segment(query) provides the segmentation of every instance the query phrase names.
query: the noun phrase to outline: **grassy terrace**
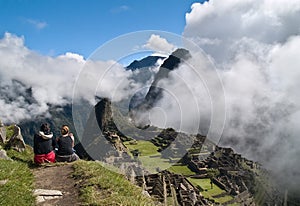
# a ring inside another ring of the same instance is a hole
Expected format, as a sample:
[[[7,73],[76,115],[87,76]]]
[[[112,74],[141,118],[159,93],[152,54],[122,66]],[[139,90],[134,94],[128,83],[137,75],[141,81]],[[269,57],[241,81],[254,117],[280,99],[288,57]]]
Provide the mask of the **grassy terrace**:
[[[134,144],[130,144],[130,142],[125,142],[125,146],[129,149],[129,151],[135,150],[139,150],[139,155],[138,159],[142,162],[143,166],[153,173],[157,172],[157,167],[161,170],[168,169],[171,165],[168,159],[165,159],[161,158],[161,154],[157,151],[158,147],[157,147],[152,143],[149,141],[139,140]]]
[[[225,195],[216,199],[214,196],[222,194],[226,192],[217,186],[218,185],[213,184],[213,188],[211,189],[210,179],[208,178],[202,179],[188,178],[189,181],[195,186],[199,188],[200,187],[203,191],[200,193],[206,198],[207,198],[215,200],[215,202],[220,203],[224,203],[232,199],[233,199],[233,197],[229,195]]]
[[[167,169],[171,172],[178,174],[181,174],[187,176],[194,175],[195,173],[190,170],[186,165],[182,165],[178,164],[170,163],[169,159],[167,159],[161,158],[161,154],[157,151],[158,147],[157,147],[152,143],[149,141],[139,140],[141,141],[136,141],[136,143],[134,144],[130,144],[130,142],[126,142],[124,143],[125,145],[129,150],[130,151],[138,149],[140,153],[139,157],[138,158],[142,163],[144,167],[145,167],[151,172],[155,173],[157,168],[161,170]]]
[[[195,175],[194,174],[196,173],[192,171],[185,165],[181,165],[177,164],[172,166],[168,169],[171,173],[172,172],[176,174],[181,174],[185,176]]]
[[[74,163],[74,167],[75,171],[73,176],[77,180],[80,187],[80,197],[86,205],[126,205],[130,206],[151,205],[155,205],[154,201],[142,194],[142,189],[132,184],[121,175],[113,172],[105,168],[96,162],[80,161]]]
[[[161,158],[161,154],[157,151],[158,147],[153,144],[153,143],[149,141],[140,140],[135,142],[135,144],[131,144],[130,142],[126,142],[124,143],[127,148],[131,151],[135,150],[139,150],[139,155],[138,159],[142,162],[143,166],[149,170],[149,171],[154,173],[157,172],[157,169],[162,170],[169,169],[169,171],[179,174],[188,175],[190,175],[195,174],[189,170],[186,165],[172,165],[175,163],[170,163],[170,159]]]
[[[158,147],[157,147],[152,143],[150,141],[140,140],[135,142],[137,143],[136,144],[132,144],[129,142],[124,142],[125,146],[131,151],[131,150],[135,150],[138,149],[140,153],[141,156],[160,155],[159,151],[158,153],[157,151]]]

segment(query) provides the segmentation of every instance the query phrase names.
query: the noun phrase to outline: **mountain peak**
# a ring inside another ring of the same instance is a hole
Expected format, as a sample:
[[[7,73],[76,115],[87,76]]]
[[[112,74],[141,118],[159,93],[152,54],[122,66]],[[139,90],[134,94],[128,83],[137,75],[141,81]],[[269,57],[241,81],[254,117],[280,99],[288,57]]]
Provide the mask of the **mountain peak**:
[[[162,59],[166,58],[165,57],[159,56],[148,56],[140,60],[134,60],[131,64],[126,67],[128,69],[134,70],[143,68],[148,67],[154,66],[157,61],[157,60]]]

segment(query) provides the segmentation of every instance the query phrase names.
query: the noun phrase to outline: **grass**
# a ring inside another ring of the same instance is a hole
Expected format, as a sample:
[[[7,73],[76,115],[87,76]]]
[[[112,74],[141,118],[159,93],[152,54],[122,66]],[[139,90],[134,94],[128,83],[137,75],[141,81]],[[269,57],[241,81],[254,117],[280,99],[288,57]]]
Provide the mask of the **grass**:
[[[152,173],[156,173],[158,168],[161,170],[167,169],[171,172],[173,172],[177,174],[187,175],[187,176],[196,174],[190,170],[186,165],[172,165],[168,159],[161,158],[161,154],[157,151],[158,147],[153,144],[152,142],[143,140],[139,140],[134,144],[130,144],[130,142],[124,142],[125,146],[131,151],[136,149],[139,150],[140,154],[138,158],[142,163],[142,164],[148,171]]]
[[[157,173],[157,168],[159,168],[159,170],[164,170],[170,168],[172,166],[169,161],[169,160],[161,158],[160,156],[156,157],[145,156],[141,156],[138,158],[142,163],[142,164],[149,172],[153,173]]]
[[[181,174],[185,176],[195,175],[194,174],[196,173],[192,171],[188,168],[188,166],[186,165],[174,165],[172,166],[168,169],[169,171],[174,173],[177,174]]]
[[[80,187],[80,196],[84,203],[84,205],[125,205],[155,205],[154,200],[142,194],[142,189],[131,183],[122,175],[107,169],[96,162],[79,161],[74,163],[75,170],[74,175],[75,178]],[[14,150],[8,150],[6,154],[14,161],[8,160],[0,160],[0,180],[7,182],[1,186],[0,182],[0,205],[35,205],[35,198],[32,192],[34,188],[34,178],[31,169],[36,167],[33,162],[33,151],[31,147],[27,146],[25,151],[20,153]]]
[[[32,194],[33,186],[33,175],[28,167],[26,163],[18,161],[0,160],[0,180],[7,180],[6,184],[0,186],[0,205],[34,205],[35,200]]]
[[[158,147],[157,147],[152,143],[150,141],[140,140],[135,144],[131,144],[128,142],[124,142],[125,145],[130,151],[138,149],[140,153],[140,156],[145,156],[156,155],[160,153],[158,152],[157,151]]]
[[[6,137],[8,141],[12,136],[14,132],[13,129],[14,131],[14,125],[9,125],[11,126],[6,126]]]
[[[140,141],[136,141],[136,144],[130,144],[129,142],[125,142],[125,145],[130,151],[138,149],[140,153],[139,157],[138,158],[141,162],[144,167],[150,172],[152,173],[156,173],[158,167],[160,171],[161,170],[168,169],[171,165],[168,159],[165,159],[161,158],[161,154],[157,151],[158,147],[153,144],[152,142],[143,140],[138,140]]]
[[[208,178],[202,179],[188,178],[192,183],[197,185],[201,187],[204,191],[205,192],[209,193],[212,196],[221,194],[225,191],[223,190],[217,186],[218,185],[213,184],[213,189],[211,189],[210,179]]]
[[[25,151],[23,152],[18,152],[15,150],[11,149],[7,150],[7,154],[11,159],[25,163],[29,165],[29,166],[33,166],[34,165],[33,160],[34,153],[33,152],[33,148],[27,145],[26,144]]]
[[[115,173],[103,167],[99,163],[95,162],[79,161],[74,163],[74,170],[75,168],[74,176],[80,186],[80,197],[84,205],[126,205],[130,206],[149,205],[155,205],[154,201],[150,198],[147,197],[142,194],[142,189],[136,186],[131,183],[123,176],[117,173]]]
[[[194,186],[202,188],[203,191],[200,193],[206,198],[207,198],[215,200],[215,202],[220,203],[222,203],[221,204],[233,199],[233,197],[229,195],[224,195],[223,197],[215,198],[213,196],[222,194],[226,192],[217,186],[218,185],[213,184],[213,188],[211,189],[210,179],[208,178],[202,179],[188,178],[188,179]]]

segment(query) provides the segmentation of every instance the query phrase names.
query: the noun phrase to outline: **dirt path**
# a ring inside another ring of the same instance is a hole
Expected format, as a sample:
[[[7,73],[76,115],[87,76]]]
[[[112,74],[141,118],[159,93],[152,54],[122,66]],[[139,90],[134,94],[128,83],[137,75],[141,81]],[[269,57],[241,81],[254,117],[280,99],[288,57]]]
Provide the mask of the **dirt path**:
[[[44,206],[54,206],[52,205],[59,206],[80,205],[78,195],[79,197],[79,193],[78,188],[75,181],[71,176],[73,170],[72,163],[61,165],[43,166],[33,169],[33,173],[35,178],[35,189],[58,190],[62,192],[62,198],[47,200],[44,202],[37,204]]]

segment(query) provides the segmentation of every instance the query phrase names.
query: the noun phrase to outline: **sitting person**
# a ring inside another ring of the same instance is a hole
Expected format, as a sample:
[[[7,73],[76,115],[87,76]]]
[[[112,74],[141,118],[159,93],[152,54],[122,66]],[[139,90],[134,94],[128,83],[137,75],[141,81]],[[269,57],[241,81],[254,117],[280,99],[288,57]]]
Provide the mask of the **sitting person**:
[[[40,131],[36,134],[34,136],[34,162],[37,164],[47,163],[52,162],[52,163],[55,162],[55,154],[53,150],[56,144],[55,145],[55,141],[53,137],[53,133],[51,132],[49,124],[45,123],[43,123],[40,128]]]
[[[73,134],[69,132],[69,128],[67,125],[63,125],[61,129],[61,136],[56,139],[58,149],[56,153],[56,161],[59,162],[70,162],[78,160],[80,158],[74,153],[73,149],[74,145],[74,138]]]

